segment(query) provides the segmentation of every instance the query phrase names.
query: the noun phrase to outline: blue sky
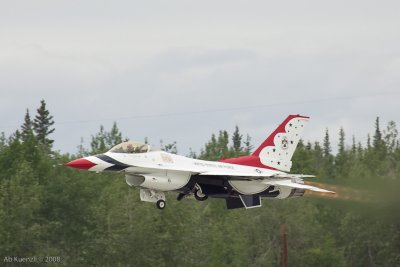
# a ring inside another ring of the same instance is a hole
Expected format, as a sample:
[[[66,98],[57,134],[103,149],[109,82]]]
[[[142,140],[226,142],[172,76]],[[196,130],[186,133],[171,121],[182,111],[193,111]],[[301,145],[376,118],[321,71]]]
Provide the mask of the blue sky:
[[[244,134],[249,133],[256,146],[289,114],[301,114],[310,116],[311,120],[305,132],[305,140],[322,140],[326,126],[334,139],[342,125],[350,141],[352,135],[364,143],[368,132],[373,133],[374,119],[380,115],[383,128],[390,119],[400,124],[398,105],[400,98],[400,22],[398,1],[206,1],[62,1],[17,1],[1,2],[0,10],[0,130],[8,134],[15,130],[22,122],[27,107],[34,114],[41,99],[45,99],[56,122],[55,147],[63,152],[75,152],[82,137],[88,145],[91,134],[95,134],[102,123],[108,130],[116,120],[125,137],[141,141],[147,136],[152,144],[158,145],[161,138],[165,143],[177,141],[180,153],[187,154],[190,148],[197,152],[209,140],[211,133],[224,129],[232,132],[237,123]]]

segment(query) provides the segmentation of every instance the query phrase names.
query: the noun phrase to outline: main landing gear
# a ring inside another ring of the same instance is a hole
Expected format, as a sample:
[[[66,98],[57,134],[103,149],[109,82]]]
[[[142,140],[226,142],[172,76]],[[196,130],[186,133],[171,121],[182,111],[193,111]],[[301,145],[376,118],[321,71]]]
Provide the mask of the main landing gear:
[[[194,195],[196,200],[201,201],[205,201],[208,197],[208,195],[204,194],[202,191],[201,187],[197,184],[196,183],[195,188]]]
[[[208,195],[204,194],[201,188],[198,184],[196,184],[191,191],[184,192],[178,193],[177,198],[178,201],[180,201],[184,198],[188,196],[193,194],[196,200],[201,201],[206,201],[204,200],[208,199]]]

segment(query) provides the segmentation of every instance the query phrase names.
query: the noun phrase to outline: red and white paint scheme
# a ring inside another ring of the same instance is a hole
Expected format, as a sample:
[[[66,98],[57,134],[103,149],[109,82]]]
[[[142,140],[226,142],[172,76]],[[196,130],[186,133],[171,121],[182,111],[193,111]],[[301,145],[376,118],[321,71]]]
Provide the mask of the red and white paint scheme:
[[[106,171],[124,173],[127,185],[140,188],[140,197],[142,201],[154,202],[160,210],[165,207],[165,192],[174,191],[178,193],[177,199],[180,200],[187,196],[193,195],[198,201],[203,201],[210,197],[226,199],[227,209],[261,207],[261,198],[275,198],[282,199],[290,197],[302,196],[306,190],[329,193],[335,192],[304,184],[303,178],[314,177],[310,175],[289,174],[292,163],[291,160],[303,130],[310,117],[295,115],[289,115],[267,139],[250,155],[246,156],[221,160],[217,162],[200,160],[190,158],[161,151],[151,151],[150,145],[130,141],[121,143],[105,153],[74,160],[66,164],[68,167],[96,172]]]

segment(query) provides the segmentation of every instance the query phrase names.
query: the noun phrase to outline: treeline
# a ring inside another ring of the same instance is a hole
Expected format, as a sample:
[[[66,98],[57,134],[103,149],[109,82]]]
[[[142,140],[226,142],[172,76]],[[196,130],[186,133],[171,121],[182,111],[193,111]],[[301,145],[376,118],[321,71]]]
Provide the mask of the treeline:
[[[61,265],[69,266],[280,266],[280,226],[286,223],[288,231],[289,266],[400,266],[400,226],[398,194],[400,177],[400,150],[398,133],[394,122],[389,122],[386,128],[381,130],[378,118],[375,122],[375,131],[365,146],[350,137],[351,145],[347,145],[345,131],[340,129],[338,152],[333,155],[330,134],[327,130],[322,142],[301,142],[294,156],[293,173],[317,174],[319,178],[312,180],[338,189],[338,197],[333,199],[313,195],[300,198],[281,200],[264,199],[262,208],[247,210],[226,210],[224,201],[213,198],[201,203],[190,197],[178,202],[173,193],[167,194],[168,204],[165,210],[157,210],[152,204],[139,201],[139,190],[126,185],[123,174],[95,174],[66,168],[64,164],[73,158],[103,152],[124,140],[116,124],[108,131],[101,127],[99,132],[92,136],[90,148],[80,145],[75,155],[61,154],[52,148],[53,119],[43,100],[33,121],[27,111],[23,126],[8,138],[2,133],[0,140],[0,257],[2,264],[5,257],[56,256],[62,257]],[[223,130],[212,136],[199,153],[190,156],[211,160],[248,154],[252,149],[250,136],[244,137],[237,127],[231,137]],[[162,145],[163,149],[176,152],[176,143]]]

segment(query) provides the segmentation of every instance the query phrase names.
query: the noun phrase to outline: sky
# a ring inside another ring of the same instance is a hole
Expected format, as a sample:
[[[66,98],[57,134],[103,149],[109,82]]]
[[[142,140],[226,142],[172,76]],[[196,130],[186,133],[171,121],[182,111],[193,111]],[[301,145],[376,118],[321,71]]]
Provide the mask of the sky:
[[[157,147],[161,139],[166,143],[177,142],[179,153],[188,154],[190,149],[199,152],[211,135],[222,129],[232,133],[237,124],[244,135],[249,134],[255,147],[262,142],[288,114],[310,115],[311,119],[304,133],[304,140],[321,141],[327,127],[335,146],[340,126],[344,128],[349,145],[353,136],[365,145],[367,133],[373,134],[375,118],[379,115],[382,129],[391,119],[400,125],[399,100],[400,96],[400,1],[343,0],[333,1],[250,1],[220,0],[187,1],[175,0],[166,1],[36,0],[0,1],[0,131],[9,135],[21,126],[27,107],[33,117],[43,98],[54,118],[56,131],[51,137],[55,139],[54,147],[62,152],[75,153],[82,138],[87,148],[92,135],[98,132],[101,124],[108,131],[115,120],[124,137],[142,142],[146,137]]]

